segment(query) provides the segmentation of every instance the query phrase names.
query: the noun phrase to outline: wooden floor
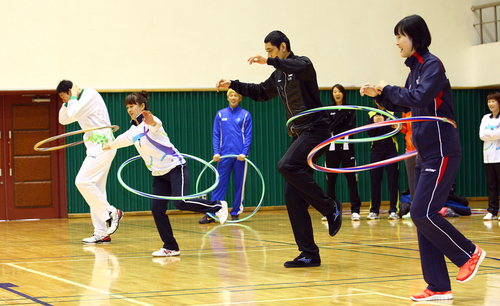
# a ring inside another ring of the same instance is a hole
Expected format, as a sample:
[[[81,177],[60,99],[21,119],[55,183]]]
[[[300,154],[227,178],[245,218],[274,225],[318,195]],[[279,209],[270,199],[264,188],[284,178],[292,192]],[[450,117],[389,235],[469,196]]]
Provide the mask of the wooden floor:
[[[283,263],[299,254],[293,238],[286,210],[258,211],[251,219],[234,225],[198,224],[201,214],[171,215],[172,226],[181,249],[181,256],[169,258],[153,258],[150,254],[162,246],[152,216],[125,216],[109,245],[82,245],[81,239],[93,234],[90,219],[66,219],[0,222],[1,245],[0,250],[0,305],[267,305],[412,305],[409,296],[426,288],[421,273],[415,227],[410,220],[388,221],[386,212],[379,221],[366,221],[367,211],[361,211],[362,222],[351,222],[349,213],[344,212],[342,229],[336,237],[329,237],[326,224],[315,210],[311,210],[316,239],[322,260],[321,267],[293,269],[284,268]],[[458,269],[450,262],[449,269],[453,288],[454,300],[447,303],[416,303],[416,305],[500,305],[500,222],[483,222],[481,213],[469,217],[449,218],[452,223],[488,253],[475,279],[462,285],[454,280]]]

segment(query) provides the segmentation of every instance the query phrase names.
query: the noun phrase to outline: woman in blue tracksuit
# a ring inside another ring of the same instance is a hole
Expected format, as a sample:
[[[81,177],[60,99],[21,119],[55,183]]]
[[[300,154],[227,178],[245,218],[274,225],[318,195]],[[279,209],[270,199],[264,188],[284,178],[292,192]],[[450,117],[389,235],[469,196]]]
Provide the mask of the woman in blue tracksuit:
[[[428,285],[424,291],[411,297],[414,301],[423,301],[452,299],[451,285],[445,260],[445,256],[460,268],[457,278],[457,282],[466,282],[474,276],[486,253],[478,246],[473,244],[438,212],[444,205],[456,175],[461,158],[461,148],[457,129],[448,123],[429,121],[412,123],[413,134],[412,141],[419,153],[415,170],[415,193],[411,208],[411,217],[418,230],[418,238],[421,263],[424,279]],[[430,32],[424,20],[419,15],[412,15],[402,19],[394,28],[396,39],[402,57],[407,58],[405,64],[411,69],[404,88],[389,85],[383,80],[378,85],[364,84],[360,90],[361,95],[365,94],[375,98],[377,102],[392,111],[411,111],[413,116],[436,116],[454,119],[454,111],[451,86],[441,61],[427,50],[431,40]]]

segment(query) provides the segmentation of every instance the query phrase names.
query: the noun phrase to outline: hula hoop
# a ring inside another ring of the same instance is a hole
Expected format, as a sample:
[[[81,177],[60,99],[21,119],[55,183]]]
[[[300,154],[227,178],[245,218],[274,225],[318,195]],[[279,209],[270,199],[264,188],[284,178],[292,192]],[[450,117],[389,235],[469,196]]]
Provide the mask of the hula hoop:
[[[246,160],[256,171],[259,175],[262,183],[262,192],[260,200],[257,206],[253,212],[247,216],[241,219],[237,220],[227,220],[226,223],[236,223],[241,222],[247,220],[251,217],[257,212],[261,205],[263,201],[265,193],[265,184],[263,176],[260,171],[255,165],[253,162],[252,162],[247,158],[245,158],[245,162]],[[198,187],[201,176],[207,167],[207,166],[204,167],[200,173],[197,179],[196,184],[196,189],[194,190],[198,191]],[[238,156],[239,155],[235,155],[229,154],[231,155],[225,155],[220,157],[221,159],[228,158],[237,158]],[[219,219],[211,213],[207,213],[210,217],[218,221],[219,221]],[[211,166],[212,166],[213,160],[207,163]]]
[[[324,147],[340,138],[347,136],[379,127],[410,122],[435,121],[440,122],[451,123],[456,129],[457,125],[453,120],[444,117],[424,116],[420,116],[418,117],[411,117],[385,121],[371,124],[352,129],[343,133],[341,133],[330,138],[321,143],[311,150],[307,158],[308,165],[317,171],[332,173],[345,173],[363,171],[372,169],[383,166],[417,155],[418,152],[416,150],[382,161],[361,166],[342,168],[326,168],[313,163],[312,160],[315,154]]]
[[[286,123],[287,128],[292,121],[299,118],[312,113],[317,112],[328,110],[345,109],[349,109],[369,111],[373,111],[379,114],[384,115],[388,117],[393,120],[398,118],[392,114],[386,111],[375,108],[362,106],[352,105],[342,105],[338,106],[328,106],[316,108],[304,111],[290,118]],[[387,138],[397,134],[401,129],[403,125],[399,124],[397,129],[385,134],[377,136],[358,139],[337,139],[333,142],[338,143],[351,143],[368,142],[375,141]]]
[[[44,148],[38,148],[42,145],[46,143],[51,142],[58,139],[64,138],[70,136],[88,132],[100,129],[113,128],[113,132],[116,132],[119,128],[119,126],[115,125],[110,125],[108,126],[100,127],[96,127],[82,130],[74,131],[48,138],[39,142],[34,145],[34,150],[39,151],[52,151],[69,147],[75,146],[84,142],[84,140],[79,141],[59,146]]]
[[[154,195],[139,191],[132,188],[123,182],[121,175],[123,168],[130,163],[135,160],[141,158],[140,155],[130,158],[123,163],[119,168],[117,172],[117,177],[120,184],[127,190],[137,195],[153,199],[164,200],[182,200],[196,198],[211,191],[215,189],[219,182],[219,174],[215,167],[214,167],[203,159],[191,155],[185,154],[180,154],[183,156],[200,162],[206,166],[204,167],[210,167],[211,170],[214,171],[216,177],[215,179],[215,183],[207,189],[201,192],[192,195],[180,196],[164,196]]]

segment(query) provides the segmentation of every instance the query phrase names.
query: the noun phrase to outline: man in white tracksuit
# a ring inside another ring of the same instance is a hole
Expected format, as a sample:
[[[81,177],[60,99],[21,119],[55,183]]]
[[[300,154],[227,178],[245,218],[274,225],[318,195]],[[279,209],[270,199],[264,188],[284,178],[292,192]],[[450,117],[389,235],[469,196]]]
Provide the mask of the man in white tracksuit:
[[[91,217],[94,227],[94,233],[92,237],[83,239],[83,243],[109,243],[112,239],[108,236],[115,232],[123,215],[122,211],[109,204],[106,194],[106,180],[113,159],[116,154],[116,150],[103,150],[103,144],[114,140],[113,131],[109,128],[86,132],[83,137],[87,149],[86,156],[75,180],[75,184],[87,203],[90,207]],[[111,125],[107,108],[100,94],[95,89],[81,89],[68,80],[62,80],[57,87],[57,93],[64,102],[59,113],[59,123],[66,125],[77,121],[82,130]]]

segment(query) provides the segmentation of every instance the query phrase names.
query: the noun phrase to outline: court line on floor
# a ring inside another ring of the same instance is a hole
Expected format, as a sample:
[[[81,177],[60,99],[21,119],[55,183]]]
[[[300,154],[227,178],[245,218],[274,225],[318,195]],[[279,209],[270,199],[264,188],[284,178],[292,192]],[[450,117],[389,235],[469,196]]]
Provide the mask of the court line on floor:
[[[19,266],[15,264],[8,263],[4,265],[6,265],[32,273],[36,274],[53,279],[72,285],[103,294],[111,296],[117,298],[122,299],[135,304],[147,306],[155,306],[148,303],[137,301],[133,299],[127,298],[127,297],[111,293],[107,291],[102,290],[85,285],[78,283],[65,279],[45,273]],[[57,298],[56,296],[52,298]]]
[[[257,301],[235,302],[226,302],[210,304],[198,304],[193,306],[205,306],[228,305],[251,304],[263,303],[291,301],[310,300],[318,299],[333,298],[350,297],[354,296],[375,295],[380,295],[397,299],[408,300],[408,297],[403,297],[392,295],[379,293],[375,292],[371,293],[367,292],[365,293],[353,294],[337,295],[317,296],[297,298],[289,298],[277,299]]]

